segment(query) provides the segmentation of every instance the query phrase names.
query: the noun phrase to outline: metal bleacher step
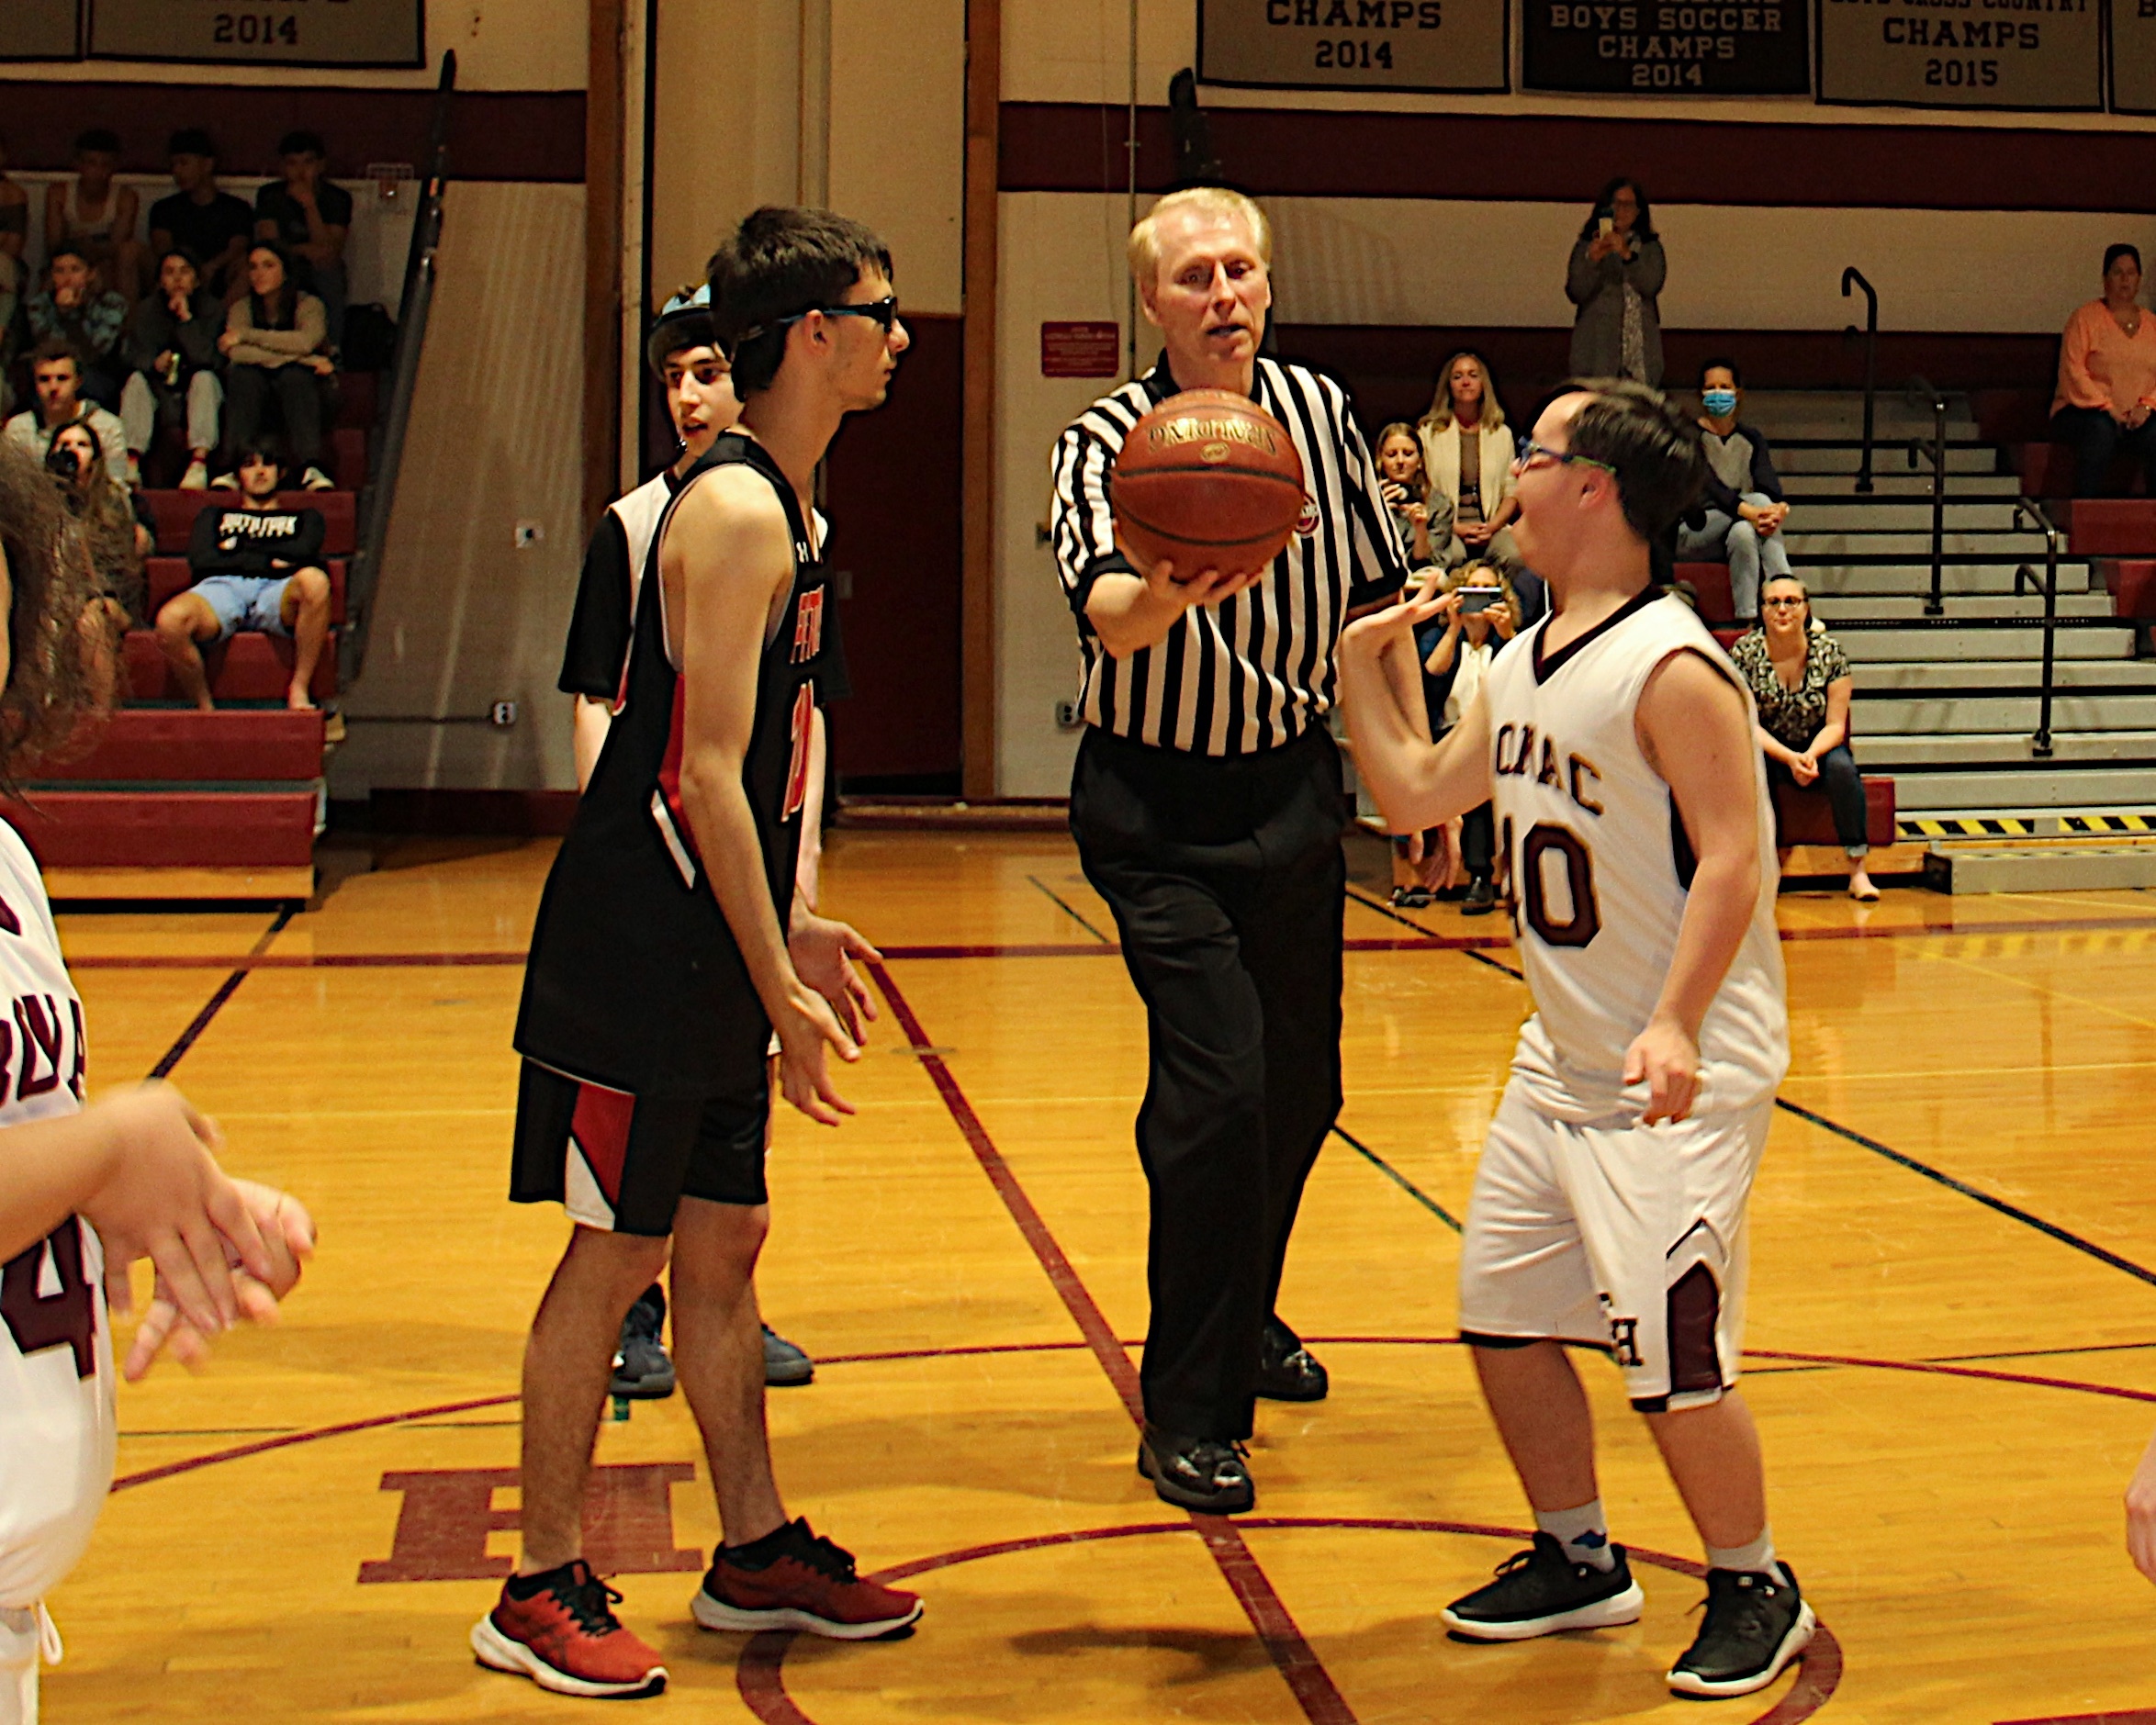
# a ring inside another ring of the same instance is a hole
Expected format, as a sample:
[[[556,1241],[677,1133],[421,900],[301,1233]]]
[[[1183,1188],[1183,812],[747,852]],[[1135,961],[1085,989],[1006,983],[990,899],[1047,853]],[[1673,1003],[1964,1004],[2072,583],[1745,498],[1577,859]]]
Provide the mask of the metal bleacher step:
[[[2062,767],[2116,764],[2156,767],[2156,728],[2066,731],[2054,711],[2051,755],[2040,761],[2035,756],[2031,731],[2005,730],[2003,721],[1993,730],[1926,734],[1867,732],[1863,739],[1866,769],[1899,774],[1916,771],[2035,765]]]
[[[1877,471],[1876,462],[1871,493],[1858,493],[1854,490],[1855,465],[1847,472],[1781,471],[1778,460],[1778,475],[1790,499],[1808,509],[1812,498],[1862,505],[1891,504],[1900,506],[1921,501],[1927,511],[1932,481],[1928,472]],[[2020,494],[2018,477],[1987,471],[1952,474],[1948,501],[1979,499],[1989,501],[2004,498],[2009,502]]]
[[[1774,442],[1773,456],[1778,475],[1855,475],[1860,467],[1861,442],[1851,439],[1844,441],[1791,443]],[[1949,443],[1946,453],[1948,475],[1996,475],[2000,469],[1997,452],[1992,445],[1970,442]],[[1875,447],[1873,462],[1874,478],[1893,475],[1918,478],[1926,489],[1929,482],[1928,465],[1914,471],[1898,447]]]
[[[2111,835],[2004,843],[1971,840],[1934,840],[1927,847],[1923,865],[1925,883],[1933,890],[1959,896],[2006,892],[2081,891],[2156,888],[2156,840]]]
[[[1901,594],[1824,592],[1813,595],[1812,610],[1829,629],[1923,619],[1928,588],[1922,592]],[[2045,601],[2041,596],[2007,590],[1969,595],[1956,590],[1946,598],[1948,624],[2010,618],[2041,622]],[[2112,611],[2108,595],[2062,590],[2058,596],[2056,615],[2061,618],[2112,620]],[[2000,572],[2010,578],[2012,571]]]
[[[1931,573],[1927,564],[1820,565],[1806,569],[1803,577],[1817,610],[1820,601],[1930,594]],[[1971,600],[2028,590],[2027,584],[2017,584],[2018,563],[1957,564],[1946,597],[1950,607]],[[2058,588],[2061,597],[2091,593],[2108,595],[2086,562],[2061,561]],[[2027,560],[2031,573],[2040,580],[2044,572],[2041,560]]]
[[[1851,665],[1867,667],[1858,680],[1868,679],[1874,663],[2020,660],[2025,675],[2034,676],[2041,657],[2043,633],[2041,626],[1956,626],[1950,622],[1927,627],[1840,628],[1836,635]],[[2131,659],[2133,633],[2128,627],[2096,619],[2077,619],[2056,630],[2056,659]]]
[[[1834,532],[1902,532],[1930,533],[1932,509],[1927,491],[1924,496],[1878,498],[1791,497],[1791,513],[1784,532],[1791,535]],[[2014,498],[1973,498],[1949,493],[1943,511],[1945,526],[1950,532],[2008,532],[2017,530]]]
[[[2033,734],[2040,718],[2040,692],[2025,676],[2022,686],[2011,691],[1944,694],[1916,697],[1870,695],[1853,703],[1852,715],[1868,763],[1908,740],[1965,734],[2027,736]],[[2156,732],[2156,683],[2137,691],[2099,694],[2054,694],[2051,720],[2055,736],[2066,733],[2101,733],[2108,730]]]
[[[2006,811],[2101,811],[2156,802],[2156,762],[2139,766],[2105,765],[2056,765],[2025,758],[1990,767],[1932,770],[1900,770],[1895,773],[1897,808],[1903,814]]]

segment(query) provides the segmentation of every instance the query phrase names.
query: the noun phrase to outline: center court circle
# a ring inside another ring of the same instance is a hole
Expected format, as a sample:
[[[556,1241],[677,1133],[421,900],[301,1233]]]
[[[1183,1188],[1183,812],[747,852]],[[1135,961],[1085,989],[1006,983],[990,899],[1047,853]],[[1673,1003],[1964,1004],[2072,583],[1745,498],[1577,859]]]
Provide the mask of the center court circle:
[[[937,1570],[1005,1555],[1117,1539],[1197,1533],[1196,1518],[1098,1528],[971,1546],[888,1568],[867,1578],[887,1585]],[[792,1697],[784,1685],[782,1663],[795,1635],[773,1631],[750,1637],[737,1663],[737,1689],[745,1703],[764,1725],[818,1725]],[[1798,1667],[1794,1685],[1780,1702],[1745,1725],[1796,1725],[1817,1713],[1837,1690],[1843,1669],[1842,1652],[1829,1627],[1821,1619]],[[1237,1529],[1319,1529],[1432,1533],[1526,1541],[1533,1536],[1516,1528],[1399,1518],[1249,1516],[1232,1518]],[[1694,1561],[1627,1545],[1630,1560],[1695,1579],[1704,1578],[1705,1567]]]

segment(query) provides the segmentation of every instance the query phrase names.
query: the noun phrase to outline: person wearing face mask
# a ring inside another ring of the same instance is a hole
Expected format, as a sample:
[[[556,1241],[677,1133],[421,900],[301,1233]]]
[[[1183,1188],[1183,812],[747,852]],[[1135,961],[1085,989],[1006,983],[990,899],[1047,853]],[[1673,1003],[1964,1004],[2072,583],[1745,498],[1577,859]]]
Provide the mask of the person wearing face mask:
[[[1791,568],[1781,528],[1789,511],[1764,433],[1740,419],[1741,387],[1737,368],[1731,360],[1712,359],[1702,367],[1701,431],[1710,472],[1701,498],[1706,511],[1701,525],[1680,524],[1677,539],[1678,561],[1726,561],[1736,619],[1746,626],[1757,622],[1762,581],[1789,577]]]

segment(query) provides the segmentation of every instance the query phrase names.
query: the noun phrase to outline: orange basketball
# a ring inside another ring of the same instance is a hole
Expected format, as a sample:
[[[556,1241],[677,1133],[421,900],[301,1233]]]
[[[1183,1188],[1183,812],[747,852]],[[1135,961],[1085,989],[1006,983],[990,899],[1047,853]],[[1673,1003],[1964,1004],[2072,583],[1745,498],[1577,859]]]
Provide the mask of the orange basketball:
[[[1241,574],[1265,567],[1291,539],[1305,505],[1305,476],[1298,451],[1283,424],[1249,398],[1229,391],[1200,388],[1175,395],[1140,419],[1126,439],[1112,471],[1110,496],[1118,537],[1134,558],[1145,566],[1168,558],[1182,579],[1211,568]]]

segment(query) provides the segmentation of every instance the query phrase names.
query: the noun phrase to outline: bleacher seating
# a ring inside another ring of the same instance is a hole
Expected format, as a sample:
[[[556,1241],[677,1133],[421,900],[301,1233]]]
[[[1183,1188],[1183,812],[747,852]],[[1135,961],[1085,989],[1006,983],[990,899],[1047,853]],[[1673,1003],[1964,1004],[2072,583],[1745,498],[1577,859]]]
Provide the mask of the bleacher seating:
[[[319,831],[327,724],[324,711],[293,712],[285,706],[294,654],[290,640],[245,633],[203,653],[218,711],[205,714],[181,703],[152,628],[129,630],[123,644],[124,703],[93,746],[70,759],[39,764],[20,800],[4,812],[37,854],[56,898],[298,899],[312,891],[312,848]],[[238,494],[147,489],[142,494],[155,525],[155,548],[146,564],[149,617],[193,578],[185,556],[195,521],[203,508],[237,506]],[[336,633],[344,622],[346,569],[356,538],[356,495],[342,487],[330,492],[285,491],[281,507],[315,509],[324,517],[326,564],[332,586],[331,633],[311,686],[318,704],[336,695]],[[365,431],[347,424],[337,432],[338,478],[365,475]],[[374,396],[370,375],[345,398],[371,412]]]

